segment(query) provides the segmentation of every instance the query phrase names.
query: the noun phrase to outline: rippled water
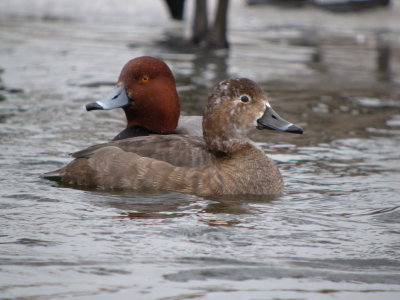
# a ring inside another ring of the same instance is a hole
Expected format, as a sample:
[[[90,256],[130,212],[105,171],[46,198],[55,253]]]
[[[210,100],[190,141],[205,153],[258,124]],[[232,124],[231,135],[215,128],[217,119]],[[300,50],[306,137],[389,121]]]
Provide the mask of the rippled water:
[[[30,6],[21,0],[8,7],[3,2],[0,23],[0,167],[0,298],[9,299],[337,299],[398,299],[400,295],[400,56],[399,10],[397,1],[392,9],[344,15],[326,13],[312,8],[284,9],[270,6],[250,8],[236,2],[231,9],[230,52],[202,53],[198,51],[182,51],[168,42],[187,30],[169,21],[163,7],[157,2],[149,0],[147,6],[129,6],[130,1],[117,0],[114,13],[105,0],[96,7],[83,6],[76,14],[77,1],[49,5],[50,1],[40,0]],[[177,78],[184,114],[201,114],[208,92],[218,80],[235,76],[247,76],[261,83],[271,97],[273,106],[285,118],[304,126],[306,132],[303,137],[267,132],[253,136],[266,153],[278,162],[285,180],[286,193],[278,198],[204,198],[179,194],[140,194],[67,188],[38,177],[41,173],[58,168],[69,161],[68,153],[112,138],[124,125],[121,111],[85,112],[83,105],[105,95],[114,83],[123,64],[128,60],[139,55],[159,56],[168,62]],[[141,17],[150,7],[153,19]],[[139,16],[123,22],[131,14]]]

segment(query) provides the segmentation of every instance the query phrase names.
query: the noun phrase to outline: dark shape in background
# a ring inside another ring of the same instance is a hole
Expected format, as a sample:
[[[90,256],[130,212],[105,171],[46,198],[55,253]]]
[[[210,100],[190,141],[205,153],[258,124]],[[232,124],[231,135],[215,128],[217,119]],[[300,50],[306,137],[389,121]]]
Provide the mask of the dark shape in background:
[[[227,21],[229,0],[218,0],[214,21],[210,27],[208,20],[208,16],[207,0],[196,0],[194,8],[194,16],[192,28],[192,35],[191,40],[195,45],[199,45],[208,48],[228,48],[229,44],[227,40]],[[178,20],[183,20],[184,10],[184,0],[166,0],[170,12],[173,19]]]

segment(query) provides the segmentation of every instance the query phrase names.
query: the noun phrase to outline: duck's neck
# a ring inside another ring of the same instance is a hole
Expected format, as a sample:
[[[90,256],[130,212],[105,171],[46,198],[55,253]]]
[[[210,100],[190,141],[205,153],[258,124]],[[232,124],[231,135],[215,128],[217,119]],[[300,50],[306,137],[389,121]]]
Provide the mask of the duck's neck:
[[[173,113],[156,110],[152,110],[151,114],[146,114],[142,113],[134,108],[128,107],[124,109],[127,121],[127,128],[132,127],[140,127],[152,132],[160,134],[169,134],[174,132],[177,126],[178,121],[179,117],[179,110],[177,113],[173,112]]]
[[[155,132],[153,132],[145,128],[138,126],[129,126],[126,128],[113,138],[113,141],[129,138],[134,137],[143,136],[147,136]]]
[[[214,153],[218,156],[231,156],[248,148],[249,148],[253,147],[250,140],[248,139],[209,139],[205,138],[208,149]]]
[[[248,137],[248,133],[247,128],[242,128],[231,123],[231,114],[223,105],[221,109],[216,109],[211,106],[206,108],[205,114],[202,125],[203,129],[203,137],[209,150],[216,153],[219,152],[225,153],[229,155],[238,151],[251,144],[251,142]],[[222,124],[221,126],[217,126],[214,124]]]

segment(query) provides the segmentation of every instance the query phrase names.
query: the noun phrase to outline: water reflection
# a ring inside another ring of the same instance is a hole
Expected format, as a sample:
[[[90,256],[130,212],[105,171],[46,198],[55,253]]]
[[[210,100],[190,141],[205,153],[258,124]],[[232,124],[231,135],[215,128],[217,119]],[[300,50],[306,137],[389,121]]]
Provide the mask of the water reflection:
[[[116,218],[145,219],[156,219],[177,218],[186,216],[192,214],[232,214],[236,215],[257,213],[257,209],[250,204],[258,203],[267,203],[276,200],[280,196],[237,196],[215,197],[200,198],[196,196],[183,194],[174,194],[176,193],[166,194],[140,193],[135,196],[135,192],[125,191],[102,191],[90,189],[85,189],[96,195],[96,200],[92,203],[97,206],[104,206],[113,208],[120,212]],[[230,226],[229,223],[224,224]]]
[[[391,66],[393,65],[391,61],[393,58],[391,46],[387,39],[387,32],[379,32],[376,39],[377,41],[377,57],[376,61],[377,67],[377,80],[386,81],[391,81],[392,70]]]

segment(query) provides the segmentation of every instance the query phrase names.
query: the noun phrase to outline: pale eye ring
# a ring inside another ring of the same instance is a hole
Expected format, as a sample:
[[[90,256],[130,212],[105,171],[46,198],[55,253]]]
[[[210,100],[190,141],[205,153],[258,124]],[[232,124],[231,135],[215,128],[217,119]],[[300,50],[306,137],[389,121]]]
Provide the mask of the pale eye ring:
[[[242,95],[241,97],[240,95],[240,100],[245,103],[249,102],[250,101],[250,97],[247,95]]]

